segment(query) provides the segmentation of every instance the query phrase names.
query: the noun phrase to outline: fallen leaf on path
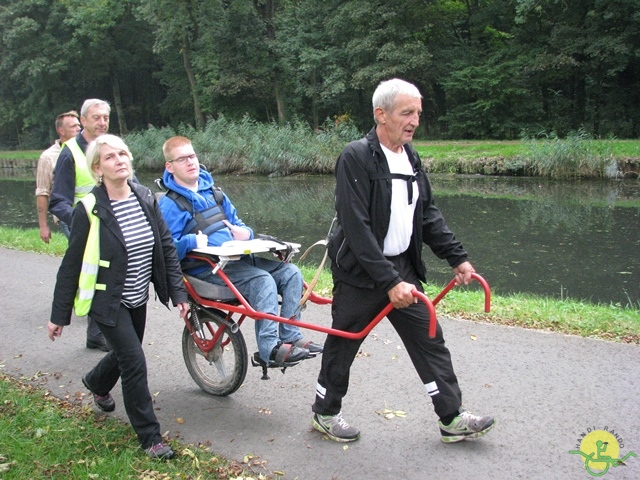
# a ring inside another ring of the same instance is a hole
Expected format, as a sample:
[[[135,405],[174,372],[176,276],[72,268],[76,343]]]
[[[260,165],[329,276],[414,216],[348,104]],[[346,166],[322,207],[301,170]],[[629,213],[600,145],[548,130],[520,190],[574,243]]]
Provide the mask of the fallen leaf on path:
[[[376,411],[376,413],[382,416],[387,419],[391,419],[395,417],[404,418],[407,416],[407,412],[400,410],[393,410],[388,408],[384,408],[384,409],[380,411]]]

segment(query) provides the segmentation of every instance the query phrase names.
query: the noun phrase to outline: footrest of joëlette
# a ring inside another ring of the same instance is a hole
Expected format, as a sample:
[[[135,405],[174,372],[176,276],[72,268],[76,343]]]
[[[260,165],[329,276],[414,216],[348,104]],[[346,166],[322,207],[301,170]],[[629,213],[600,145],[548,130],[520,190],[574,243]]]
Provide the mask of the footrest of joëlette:
[[[255,352],[251,358],[252,366],[257,367],[261,367],[263,374],[261,378],[263,380],[269,380],[268,369],[271,368],[280,368],[284,375],[286,368],[294,366],[299,364],[301,360],[295,362],[291,362],[277,363],[273,361],[269,362],[268,364],[260,357],[259,352]]]
[[[184,274],[184,277],[188,283],[192,286],[196,293],[201,297],[215,301],[231,303],[238,302],[238,299],[231,290],[226,286],[214,284],[190,275]]]

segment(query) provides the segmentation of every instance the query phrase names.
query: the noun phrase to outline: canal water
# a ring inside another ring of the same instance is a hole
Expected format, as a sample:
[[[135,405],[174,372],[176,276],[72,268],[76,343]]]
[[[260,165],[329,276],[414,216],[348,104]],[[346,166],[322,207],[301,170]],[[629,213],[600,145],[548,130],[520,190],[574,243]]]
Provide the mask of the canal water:
[[[640,182],[635,180],[617,181],[558,181],[530,178],[431,175],[437,203],[449,225],[466,248],[477,271],[488,280],[494,292],[503,294],[515,292],[531,293],[558,298],[572,298],[592,302],[612,303],[640,308]],[[216,183],[230,196],[243,220],[257,231],[302,244],[302,249],[325,237],[333,216],[333,198],[334,180],[332,176],[295,176],[279,178],[223,175],[215,177]],[[0,172],[0,225],[37,228],[33,173],[27,172],[21,176]],[[444,284],[452,278],[452,272],[446,263],[425,250],[429,279]],[[142,183],[155,190],[153,180],[160,175],[144,173],[138,176]],[[319,249],[309,261],[318,263],[321,257]]]

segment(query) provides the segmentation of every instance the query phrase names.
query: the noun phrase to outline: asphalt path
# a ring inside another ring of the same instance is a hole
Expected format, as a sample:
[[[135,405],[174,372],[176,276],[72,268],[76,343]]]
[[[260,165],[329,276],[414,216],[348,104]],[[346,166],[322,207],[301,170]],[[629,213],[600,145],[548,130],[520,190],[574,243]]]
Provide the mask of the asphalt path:
[[[580,455],[568,453],[579,446],[581,436],[596,430],[614,430],[620,458],[632,451],[639,456],[628,458],[625,466],[611,466],[603,478],[640,480],[640,347],[597,340],[444,318],[440,318],[463,392],[464,406],[473,413],[494,415],[498,423],[483,439],[447,445],[441,442],[432,405],[398,337],[387,321],[381,322],[363,344],[361,352],[353,364],[350,389],[343,406],[344,417],[361,430],[361,440],[348,444],[333,443],[311,428],[311,408],[320,361],[313,358],[285,371],[270,370],[271,380],[261,380],[261,369],[250,367],[243,386],[228,398],[213,397],[201,391],[190,377],[183,362],[181,348],[182,323],[176,310],[169,311],[157,301],[150,301],[144,346],[149,370],[149,382],[163,432],[188,443],[209,445],[212,452],[240,462],[253,455],[254,472],[282,472],[285,479],[321,480],[382,479],[590,479]],[[59,258],[0,248],[0,369],[13,376],[31,379],[59,397],[83,398],[84,403],[93,403],[80,379],[98,361],[102,353],[84,348],[86,320],[76,318],[55,343],[47,339],[46,330]],[[330,325],[330,307],[310,305],[304,313],[304,321]],[[252,324],[241,327],[250,353],[256,350]],[[117,406],[114,415],[126,421],[119,385],[113,392]],[[323,342],[323,334],[309,331],[309,338]],[[388,418],[388,411],[407,413]]]

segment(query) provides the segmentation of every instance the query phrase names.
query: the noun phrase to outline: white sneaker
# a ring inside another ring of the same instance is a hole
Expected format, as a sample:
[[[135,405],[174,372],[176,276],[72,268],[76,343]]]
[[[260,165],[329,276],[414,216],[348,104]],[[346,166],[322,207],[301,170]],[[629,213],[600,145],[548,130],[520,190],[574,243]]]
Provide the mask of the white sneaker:
[[[478,438],[488,433],[495,424],[494,418],[490,416],[477,416],[470,413],[471,412],[464,411],[454,418],[452,422],[448,425],[444,425],[442,422],[438,422],[440,428],[442,441],[446,443],[454,443],[462,441],[466,439],[473,439]]]
[[[313,418],[312,424],[315,429],[326,435],[331,439],[337,442],[345,443],[354,441],[358,439],[360,435],[360,431],[354,427],[350,426],[343,418],[341,412],[336,415],[321,415],[316,413]]]

